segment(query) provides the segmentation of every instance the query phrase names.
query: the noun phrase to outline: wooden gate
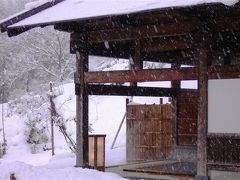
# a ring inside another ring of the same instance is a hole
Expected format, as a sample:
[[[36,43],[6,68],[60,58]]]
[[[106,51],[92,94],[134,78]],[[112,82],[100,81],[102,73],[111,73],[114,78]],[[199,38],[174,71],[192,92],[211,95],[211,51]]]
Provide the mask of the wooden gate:
[[[166,158],[169,154],[171,150],[172,146],[172,107],[169,103],[164,105],[128,105],[127,108],[127,161],[130,162],[137,161],[158,160]]]

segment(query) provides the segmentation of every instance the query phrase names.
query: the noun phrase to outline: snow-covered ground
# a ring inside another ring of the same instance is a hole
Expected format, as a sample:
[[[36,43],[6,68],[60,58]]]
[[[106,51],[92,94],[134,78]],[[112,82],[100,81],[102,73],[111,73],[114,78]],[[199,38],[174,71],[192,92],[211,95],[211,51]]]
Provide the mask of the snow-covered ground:
[[[10,173],[15,173],[19,179],[46,179],[75,179],[79,178],[88,179],[109,179],[121,179],[120,177],[107,173],[103,174],[96,171],[76,168],[74,168],[75,162],[75,155],[71,153],[63,137],[55,126],[55,146],[56,156],[52,157],[51,155],[51,151],[42,151],[32,154],[31,148],[26,141],[26,126],[25,122],[27,118],[26,114],[11,113],[8,104],[4,104],[4,110],[5,128],[7,143],[7,154],[0,159],[0,179],[9,179]],[[125,162],[125,141],[126,143],[125,134],[126,125],[124,124],[121,130],[113,150],[110,148],[119,125],[125,113],[125,107],[126,97],[94,96],[90,96],[89,110],[90,112],[90,124],[92,124],[93,134],[106,134],[106,166],[126,163]],[[71,119],[75,117],[75,106],[74,83],[64,85],[59,88],[62,94],[55,99],[56,107],[59,113],[63,116],[65,120]],[[138,102],[153,103],[158,103],[160,98],[135,98],[134,101]],[[72,121],[67,123],[68,133],[71,134],[73,139],[75,139],[75,123]],[[2,135],[0,135],[1,141],[2,143]],[[92,175],[88,177],[89,173]]]
[[[75,163],[75,156],[69,149],[63,137],[55,126],[55,147],[56,154],[53,158],[51,155],[51,151],[41,151],[38,153],[32,154],[30,146],[26,142],[26,127],[25,122],[27,118],[25,115],[19,114],[11,114],[10,116],[8,104],[4,104],[5,123],[5,127],[7,143],[7,154],[0,159],[0,179],[9,179],[11,173],[15,173],[16,177],[20,179],[98,179],[122,179],[118,176],[113,174],[99,172],[92,170],[88,170],[74,167]],[[106,143],[106,164],[108,165],[121,163],[125,163],[125,145],[124,128],[123,128],[116,144],[115,149],[110,150],[110,146],[112,142],[114,134],[116,131],[117,127],[121,120],[125,110],[125,98],[121,97],[109,98],[111,97],[100,97],[92,96],[90,99],[90,121],[94,130],[94,134],[107,134]],[[70,119],[75,116],[75,103],[74,86],[73,83],[67,84],[61,87],[62,95],[56,98],[56,109],[63,115],[65,119]],[[67,125],[68,132],[72,133],[72,138],[75,139],[75,124],[72,122]],[[0,138],[2,143],[2,134]]]
[[[10,174],[14,173],[16,178],[20,180],[31,180],[35,179],[42,180],[75,180],[79,179],[90,180],[97,180],[95,179],[104,180],[118,180],[125,179],[113,173],[105,173],[94,170],[93,170],[78,168],[73,167],[73,164],[65,163],[74,158],[70,156],[66,156],[66,161],[63,157],[59,158],[61,159],[55,158],[56,162],[54,162],[52,166],[51,164],[51,160],[48,165],[42,166],[34,166],[26,164],[22,162],[16,162],[5,165],[0,166],[1,170],[0,177],[1,180],[9,180]],[[55,166],[59,164],[62,166],[58,167]]]

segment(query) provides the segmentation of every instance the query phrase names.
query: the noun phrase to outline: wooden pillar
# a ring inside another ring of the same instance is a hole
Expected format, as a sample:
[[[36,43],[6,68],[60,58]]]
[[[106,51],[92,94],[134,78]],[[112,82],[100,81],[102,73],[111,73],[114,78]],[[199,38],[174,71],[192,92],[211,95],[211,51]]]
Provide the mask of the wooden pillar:
[[[133,56],[134,66],[135,69],[143,69],[143,61],[141,59],[141,44],[140,40],[135,40],[134,45],[134,52]]]
[[[207,66],[208,54],[206,50],[204,49],[198,49],[198,61],[199,63],[198,68],[199,72],[198,85],[199,93],[198,114],[198,126],[197,133],[198,131],[197,152],[197,156],[198,160],[197,165],[197,176],[194,178],[198,180],[203,180],[208,179],[207,162],[207,125],[208,119],[207,121],[208,99],[208,85]]]
[[[177,134],[177,129],[178,125],[177,116],[178,111],[177,108],[177,95],[173,96],[172,95],[171,102],[173,109],[173,121],[172,119],[173,125],[172,127],[173,133],[172,132],[173,137],[173,144],[175,147],[178,143],[176,142],[178,141]],[[181,88],[181,81],[171,81],[171,86],[172,88],[180,90]],[[182,66],[179,64],[173,64],[172,63],[171,68],[179,68]]]
[[[130,58],[130,69],[134,72],[136,70],[143,69],[143,61],[141,59],[141,46],[140,39],[139,41],[138,39],[134,41],[134,50],[132,54],[132,61],[133,61],[132,63]],[[137,82],[135,83],[130,83],[130,86],[137,87]],[[132,96],[130,101],[134,100],[133,99],[133,98]]]
[[[88,116],[88,94],[85,87],[87,86],[84,83],[84,72],[88,71],[88,55],[87,51],[81,49],[81,51],[77,51],[76,54],[76,71],[75,78],[76,98],[76,167],[88,167]]]
[[[181,81],[171,81],[171,86],[172,88],[181,89]],[[171,68],[176,69],[177,68],[178,69],[182,66],[179,64],[173,64],[172,63]]]

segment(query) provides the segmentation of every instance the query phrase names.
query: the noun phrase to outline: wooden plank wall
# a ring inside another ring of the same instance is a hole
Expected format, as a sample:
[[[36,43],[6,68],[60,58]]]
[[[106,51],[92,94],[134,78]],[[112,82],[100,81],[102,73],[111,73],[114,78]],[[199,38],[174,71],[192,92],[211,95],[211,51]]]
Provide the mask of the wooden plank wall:
[[[172,147],[172,106],[169,104],[165,105],[128,105],[127,108],[127,158],[128,162],[139,161],[155,160],[159,160],[165,158],[169,155]]]
[[[197,143],[197,126],[198,106],[198,93],[196,92],[182,93],[177,97],[177,145],[182,146],[195,146]]]
[[[237,134],[209,134],[208,137],[208,163],[219,164],[224,164],[226,165],[233,164],[237,165],[236,164],[240,166],[240,134],[236,135]]]

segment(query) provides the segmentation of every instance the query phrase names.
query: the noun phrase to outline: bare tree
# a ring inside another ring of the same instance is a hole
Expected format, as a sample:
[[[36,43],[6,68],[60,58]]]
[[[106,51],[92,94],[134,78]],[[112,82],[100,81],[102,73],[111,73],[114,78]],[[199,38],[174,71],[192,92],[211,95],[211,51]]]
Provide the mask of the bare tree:
[[[31,91],[41,91],[47,89],[49,80],[60,83],[66,80],[73,79],[74,65],[73,57],[70,54],[68,45],[69,35],[65,33],[55,31],[51,28],[46,28],[42,29],[34,29],[17,37],[12,38],[8,38],[6,33],[4,34],[0,34],[0,82],[1,88],[4,83],[6,90],[13,93],[9,95],[22,94]],[[0,19],[1,19],[23,8],[25,3],[32,0],[0,0]],[[4,64],[6,73],[3,77],[2,63]]]

